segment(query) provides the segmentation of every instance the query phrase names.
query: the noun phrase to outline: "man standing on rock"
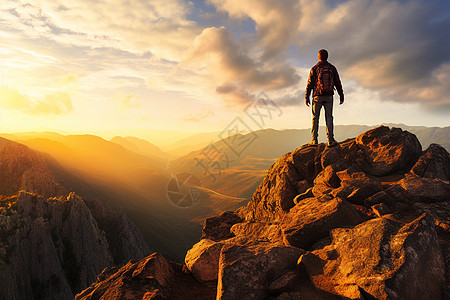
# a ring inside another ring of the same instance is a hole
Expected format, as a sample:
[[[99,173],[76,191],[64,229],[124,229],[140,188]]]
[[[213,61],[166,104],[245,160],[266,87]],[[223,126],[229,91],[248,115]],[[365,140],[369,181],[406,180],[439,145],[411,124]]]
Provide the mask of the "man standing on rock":
[[[328,140],[328,146],[331,147],[338,144],[334,138],[332,109],[333,111],[333,102],[334,88],[336,89],[340,97],[340,104],[343,104],[344,100],[344,95],[341,83],[337,69],[327,61],[328,57],[328,51],[322,48],[318,53],[319,62],[314,66],[311,69],[307,85],[305,99],[305,103],[309,108],[310,102],[310,94],[313,89],[312,115],[313,113],[311,135],[312,133],[312,141],[307,144],[313,146],[318,145],[318,135],[320,111],[323,105],[325,111],[325,115]]]

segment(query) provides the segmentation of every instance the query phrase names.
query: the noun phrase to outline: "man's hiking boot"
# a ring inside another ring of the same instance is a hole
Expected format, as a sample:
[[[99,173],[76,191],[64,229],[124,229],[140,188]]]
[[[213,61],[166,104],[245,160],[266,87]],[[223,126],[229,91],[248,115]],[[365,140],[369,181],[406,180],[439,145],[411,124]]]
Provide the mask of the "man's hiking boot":
[[[318,145],[318,141],[314,139],[312,140],[308,143],[306,144],[309,146],[317,146]]]
[[[338,144],[336,140],[333,138],[331,139],[329,139],[327,145],[329,147],[333,147],[337,145]]]

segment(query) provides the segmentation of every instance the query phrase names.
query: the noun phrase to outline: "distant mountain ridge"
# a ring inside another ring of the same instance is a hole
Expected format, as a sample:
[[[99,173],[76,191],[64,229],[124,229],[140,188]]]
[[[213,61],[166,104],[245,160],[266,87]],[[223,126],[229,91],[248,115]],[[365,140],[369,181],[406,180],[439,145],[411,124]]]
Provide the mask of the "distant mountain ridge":
[[[125,137],[117,136],[109,140],[112,142],[121,145],[126,148],[136,153],[155,159],[159,159],[165,162],[171,157],[170,154],[164,152],[157,146],[144,139],[139,138],[130,136]]]
[[[231,136],[224,140],[218,140],[220,132],[213,132],[195,135],[190,138],[183,139],[178,145],[184,147],[183,151],[191,153],[175,159],[170,159],[169,167],[159,158],[152,159],[146,156],[151,150],[137,150],[140,142],[148,146],[147,142],[127,136],[123,145],[88,135],[66,136],[54,133],[28,134],[16,134],[14,138],[40,151],[47,153],[65,166],[71,166],[70,172],[97,186],[101,185],[115,204],[125,209],[134,222],[140,227],[146,238],[162,252],[172,259],[181,259],[188,248],[201,234],[201,220],[227,210],[233,210],[247,203],[272,164],[283,154],[293,150],[310,141],[310,129],[289,129],[283,130],[265,129],[242,135]],[[189,208],[181,209],[169,201],[167,191],[169,181],[179,173],[189,173],[199,179],[201,187],[205,188],[199,201]],[[446,147],[450,128],[411,127],[411,131],[416,133],[424,148],[432,141]],[[335,131],[337,140],[341,142],[352,136],[356,136],[374,126],[359,125],[337,125]],[[253,135],[255,139],[238,155],[229,147],[236,141],[242,141]],[[208,158],[204,155],[211,155],[212,146],[218,148],[227,156],[228,162]],[[320,127],[321,142],[326,140],[325,127]],[[199,148],[189,146],[198,142],[203,146]],[[395,123],[395,127],[409,128],[410,127]],[[89,153],[90,148],[95,150],[93,155]],[[222,198],[219,194],[228,196]],[[247,200],[235,200],[242,198]]]

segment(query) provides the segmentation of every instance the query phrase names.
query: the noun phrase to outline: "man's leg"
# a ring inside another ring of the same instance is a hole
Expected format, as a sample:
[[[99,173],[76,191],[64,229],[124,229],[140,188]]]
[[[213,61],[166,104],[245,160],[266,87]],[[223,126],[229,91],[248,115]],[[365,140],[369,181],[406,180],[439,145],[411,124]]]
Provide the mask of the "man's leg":
[[[332,116],[333,108],[333,96],[326,96],[328,97],[323,99],[323,104],[325,111],[325,115],[327,131],[327,135],[329,143],[327,143],[331,146],[335,144],[336,143],[334,137],[334,133],[333,114]]]
[[[318,140],[318,131],[319,127],[320,111],[322,106],[322,102],[321,102],[319,97],[315,96],[317,97],[313,97],[312,106],[312,128],[311,130],[312,140],[317,142]]]

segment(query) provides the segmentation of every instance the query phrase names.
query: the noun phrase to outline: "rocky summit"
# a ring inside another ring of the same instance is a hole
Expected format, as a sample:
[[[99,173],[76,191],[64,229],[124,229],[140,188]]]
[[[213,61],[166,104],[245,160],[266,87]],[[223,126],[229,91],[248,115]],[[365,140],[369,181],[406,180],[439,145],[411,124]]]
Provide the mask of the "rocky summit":
[[[105,270],[91,287],[78,295],[77,299],[315,299],[380,299],[429,300],[450,299],[450,181],[450,155],[444,148],[433,143],[424,152],[415,135],[397,128],[381,126],[331,148],[322,143],[315,147],[302,146],[283,156],[271,167],[247,206],[205,220],[202,239],[187,252],[184,266],[177,265],[156,254],[137,262],[131,262],[121,269]]]

